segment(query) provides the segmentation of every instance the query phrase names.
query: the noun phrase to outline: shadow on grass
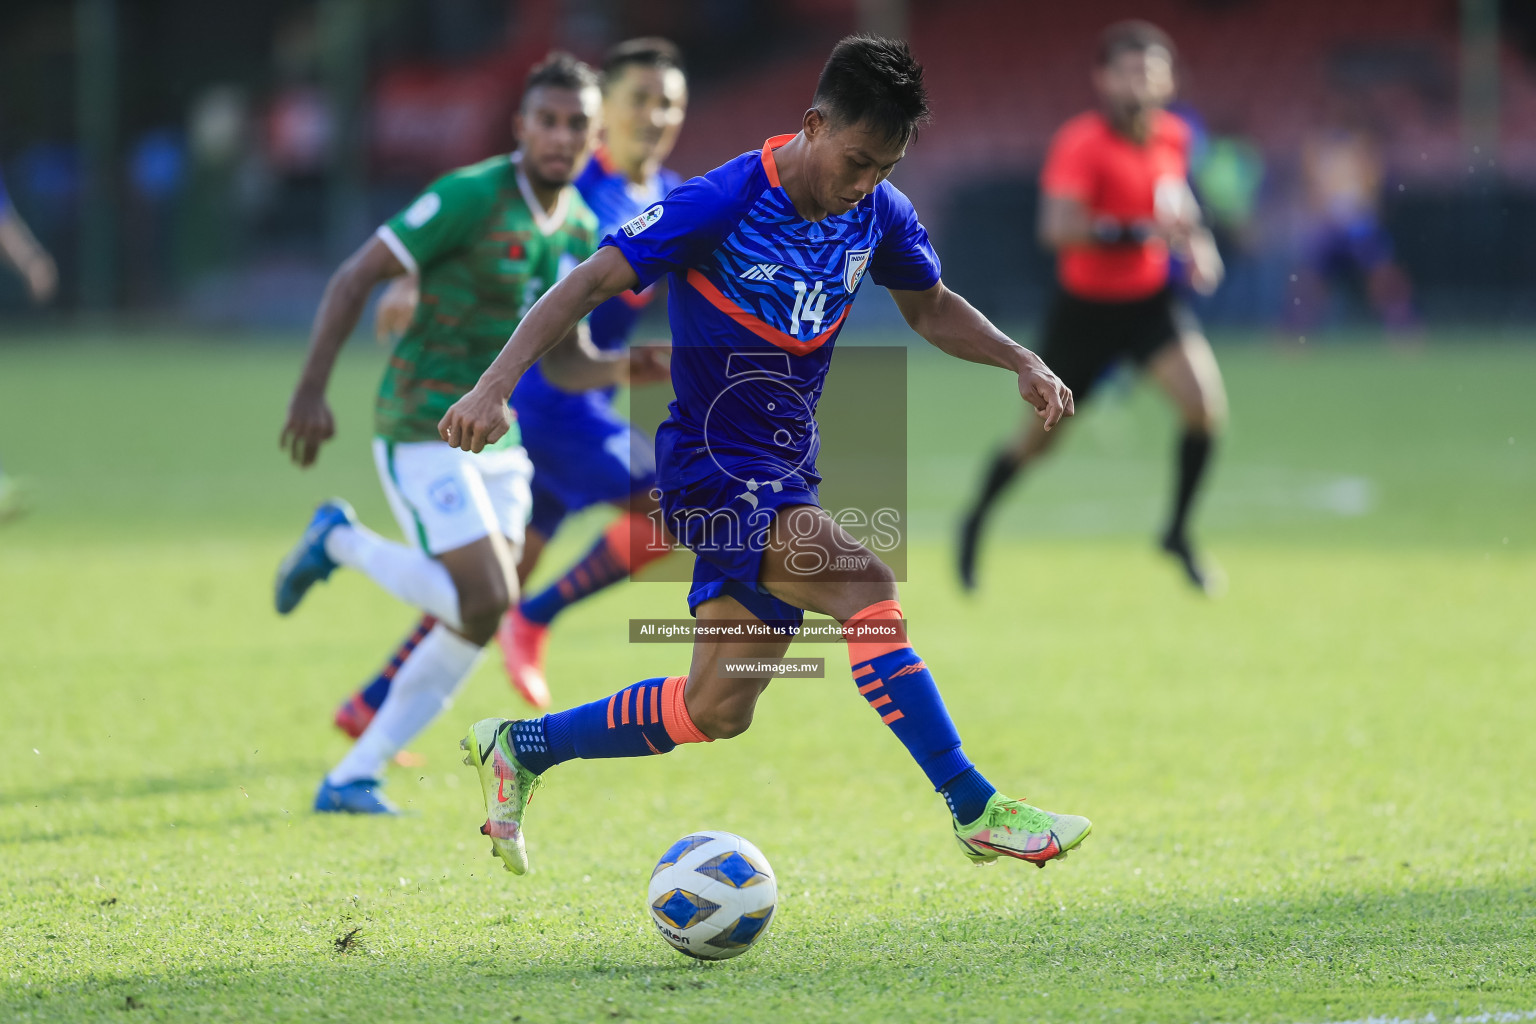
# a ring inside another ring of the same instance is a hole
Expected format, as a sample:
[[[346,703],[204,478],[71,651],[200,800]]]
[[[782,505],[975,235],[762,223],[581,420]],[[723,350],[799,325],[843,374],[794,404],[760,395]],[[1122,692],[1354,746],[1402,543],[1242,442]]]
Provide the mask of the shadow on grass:
[[[287,778],[304,773],[318,778],[324,770],[319,761],[286,760],[210,769],[195,769],[175,775],[135,776],[107,772],[99,779],[4,793],[0,808],[0,818],[48,812],[50,803],[71,804],[69,818],[72,822],[81,801],[102,804],[103,811],[89,827],[41,828],[30,822],[0,827],[0,845],[54,842],[83,838],[132,839],[152,830],[202,831],[228,827],[233,822],[228,814],[213,813],[169,819],[156,815],[145,823],[112,804],[173,795],[194,795],[225,791],[233,794],[276,776]],[[256,812],[237,815],[236,823],[266,822],[287,817],[283,812]],[[288,812],[308,811],[310,802],[306,797]]]
[[[0,807],[35,807],[54,801],[77,802],[84,796],[94,799],[125,799],[206,792],[248,786],[269,776],[312,775],[317,779],[325,770],[325,762],[315,759],[287,759],[280,761],[249,762],[232,766],[193,769],[181,773],[137,776],[123,772],[117,768],[82,780],[29,789],[18,789],[0,793]]]
[[[103,974],[81,981],[0,986],[0,1009],[22,1020],[117,1020],[131,1001],[167,1020],[336,1019],[441,1020],[662,1020],[695,1013],[731,1020],[821,1020],[1028,1019],[1034,1021],[1317,1021],[1434,1014],[1439,1018],[1536,1008],[1536,929],[1532,929],[1533,886],[1329,894],[1313,900],[1233,901],[1198,905],[1122,903],[1007,914],[985,906],[849,924],[791,917],[781,922],[762,949],[725,964],[700,964],[633,936],[604,947],[587,940],[553,950],[511,925],[483,925],[415,960],[373,951],[367,931],[349,953],[306,935],[310,955],[270,965],[231,949],[228,960],[134,975]]]

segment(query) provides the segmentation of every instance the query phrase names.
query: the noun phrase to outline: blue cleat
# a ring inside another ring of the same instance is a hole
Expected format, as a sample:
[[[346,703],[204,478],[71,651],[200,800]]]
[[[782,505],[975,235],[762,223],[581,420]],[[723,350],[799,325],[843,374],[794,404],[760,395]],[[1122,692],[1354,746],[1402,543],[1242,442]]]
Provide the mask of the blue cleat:
[[[275,583],[275,606],[279,614],[288,614],[295,608],[313,584],[327,579],[337,565],[325,552],[325,538],[336,526],[356,524],[356,518],[352,506],[340,499],[331,499],[318,507],[300,540],[280,564]]]
[[[323,779],[316,795],[313,807],[316,812],[333,813],[398,815],[402,813],[399,808],[381,793],[382,784],[377,780],[363,779],[340,785],[331,784],[328,779]]]

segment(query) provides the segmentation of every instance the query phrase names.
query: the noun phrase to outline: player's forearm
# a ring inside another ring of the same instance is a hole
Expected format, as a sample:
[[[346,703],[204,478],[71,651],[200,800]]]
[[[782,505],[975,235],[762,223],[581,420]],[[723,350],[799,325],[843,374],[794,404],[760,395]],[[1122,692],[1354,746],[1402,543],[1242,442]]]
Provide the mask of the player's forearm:
[[[627,288],[617,286],[594,265],[593,260],[579,266],[540,298],[518,325],[502,351],[487,369],[476,386],[489,390],[502,400],[509,398],[524,373],[575,331],[579,322],[600,304]],[[566,370],[580,374],[576,364],[603,362],[583,354],[580,346],[574,346],[568,360],[557,360],[556,374],[562,376],[561,386],[571,390],[579,389],[564,382]],[[578,390],[603,385],[594,383]],[[605,372],[613,374],[614,368],[608,367]]]
[[[365,282],[345,264],[328,282],[312,327],[309,348],[299,382],[299,390],[309,390],[323,394],[340,350],[358,323],[365,307],[372,282]]]
[[[627,376],[628,352],[623,350],[605,352],[593,345],[586,331],[581,326],[550,351],[540,363],[545,378],[553,385],[563,391],[574,393],[625,384]]]
[[[26,225],[13,210],[0,210],[0,250],[11,264],[23,275],[29,274],[34,263],[49,258]]]
[[[941,351],[966,361],[1008,369],[1017,372],[1029,354],[1027,350],[1010,339],[960,295],[940,286],[941,290],[918,316],[908,318],[908,322],[917,333]]]

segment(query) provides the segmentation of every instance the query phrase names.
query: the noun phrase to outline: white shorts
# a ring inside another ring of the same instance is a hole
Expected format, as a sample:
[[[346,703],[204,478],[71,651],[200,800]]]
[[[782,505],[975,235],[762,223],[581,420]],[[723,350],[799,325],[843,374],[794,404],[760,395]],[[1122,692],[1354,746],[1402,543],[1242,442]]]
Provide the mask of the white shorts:
[[[453,448],[441,441],[397,442],[374,438],[374,455],[381,483],[402,531],[417,547],[434,556],[472,543],[497,531],[520,547],[532,505],[530,486],[533,468],[522,446],[514,445],[475,454]]]

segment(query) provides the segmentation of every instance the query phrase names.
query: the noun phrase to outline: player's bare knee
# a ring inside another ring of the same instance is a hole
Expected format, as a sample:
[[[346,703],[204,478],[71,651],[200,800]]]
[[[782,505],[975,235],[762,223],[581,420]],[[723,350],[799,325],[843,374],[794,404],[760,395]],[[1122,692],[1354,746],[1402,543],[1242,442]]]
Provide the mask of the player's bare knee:
[[[1197,402],[1185,412],[1185,423],[1188,430],[1214,437],[1222,432],[1225,426],[1227,415],[1227,408],[1225,396],[1218,388],[1211,391],[1203,392]]]
[[[871,556],[873,562],[859,580],[849,582],[840,587],[833,613],[838,620],[844,622],[861,611],[875,604],[899,599],[894,571],[880,559]]]
[[[485,580],[472,587],[460,590],[460,602],[461,634],[473,642],[485,644],[494,636],[502,618],[510,603],[510,590],[504,580]]]

